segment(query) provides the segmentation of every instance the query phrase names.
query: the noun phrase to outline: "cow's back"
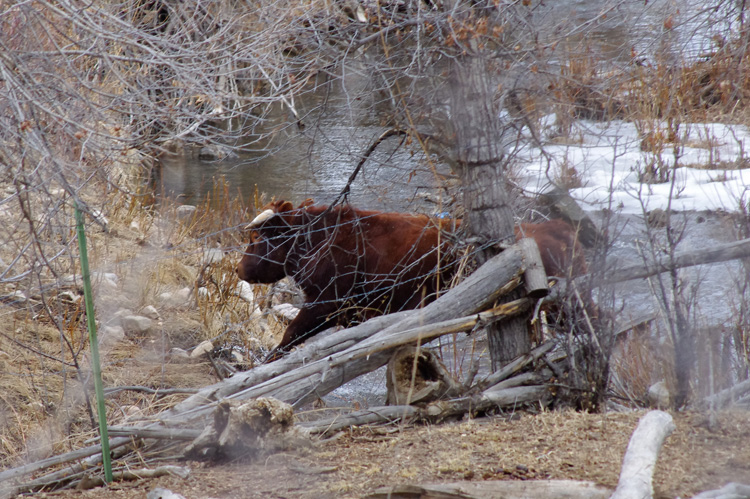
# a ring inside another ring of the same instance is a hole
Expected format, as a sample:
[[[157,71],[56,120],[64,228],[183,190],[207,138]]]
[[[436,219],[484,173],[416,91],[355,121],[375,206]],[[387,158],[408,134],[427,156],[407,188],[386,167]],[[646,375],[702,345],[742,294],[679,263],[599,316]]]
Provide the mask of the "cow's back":
[[[332,210],[328,215],[327,226],[337,228],[330,232],[330,265],[325,265],[326,275],[320,275],[318,279],[336,279],[339,286],[351,286],[351,298],[361,306],[371,310],[374,314],[413,308],[433,297],[440,282],[435,274],[441,252],[437,249],[444,240],[437,225],[428,216],[399,213],[383,213],[343,207]]]
[[[559,218],[539,223],[524,223],[516,227],[515,231],[517,239],[525,237],[531,237],[537,242],[546,272],[551,276],[564,277],[581,275],[587,273],[587,267],[582,247],[577,239],[575,229],[568,223]]]

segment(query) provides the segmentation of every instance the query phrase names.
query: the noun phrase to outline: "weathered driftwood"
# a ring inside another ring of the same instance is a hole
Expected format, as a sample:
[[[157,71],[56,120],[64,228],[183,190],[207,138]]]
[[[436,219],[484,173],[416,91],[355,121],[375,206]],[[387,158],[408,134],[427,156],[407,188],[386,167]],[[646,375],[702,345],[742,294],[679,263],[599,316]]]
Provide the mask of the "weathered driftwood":
[[[732,482],[717,490],[707,491],[701,493],[693,497],[693,499],[750,499],[750,485],[741,484]]]
[[[342,331],[323,333],[310,340],[303,346],[293,351],[282,359],[272,363],[256,366],[252,370],[237,374],[231,378],[203,388],[197,394],[190,397],[175,406],[163,415],[168,418],[173,414],[186,413],[205,404],[219,400],[310,363],[314,361],[347,348],[385,328],[398,322],[419,311],[406,311],[371,319],[360,325]]]
[[[415,406],[407,405],[394,406],[378,406],[366,409],[338,415],[313,421],[308,421],[297,423],[297,425],[308,430],[311,434],[322,435],[331,435],[342,429],[357,426],[379,424],[386,424],[396,422],[403,420],[413,420],[422,409]]]
[[[166,465],[151,469],[147,468],[135,469],[113,472],[113,480],[116,482],[130,480],[139,480],[147,478],[155,478],[168,475],[173,475],[184,479],[188,477],[191,469],[184,467],[170,465]],[[77,488],[81,490],[88,490],[98,487],[102,487],[107,484],[101,476],[92,476],[88,475],[84,480],[70,482],[73,484],[78,483]]]
[[[357,354],[344,350],[337,359],[341,359],[335,366],[330,363],[334,356],[329,354],[325,358],[281,374],[273,367],[277,362],[254,369],[264,373],[252,381],[265,377],[265,381],[250,386],[248,377],[238,384],[231,379],[203,390],[172,409],[159,416],[161,420],[181,423],[204,416],[211,410],[205,404],[227,396],[243,398],[270,396],[298,405],[314,400],[358,376],[384,365],[390,356],[390,350],[380,351],[357,362],[355,366],[347,366],[345,359]],[[369,341],[373,342],[409,329],[475,313],[486,308],[518,284],[518,276],[522,268],[522,254],[518,247],[513,246],[491,259],[456,287],[422,309],[400,316],[401,320],[373,335],[371,329]],[[345,330],[344,335],[348,337],[352,330]],[[354,343],[363,339],[359,337],[350,341]],[[341,349],[341,343],[330,347]],[[309,352],[308,347],[301,347],[302,351]],[[297,358],[305,358],[304,354],[298,354]],[[331,337],[340,337],[340,331]]]
[[[615,268],[606,272],[605,283],[609,284],[653,276],[665,272],[680,268],[726,261],[742,258],[750,257],[750,239],[741,240],[698,250],[677,252],[673,259],[661,258],[655,262],[641,263],[631,265],[620,268]],[[582,276],[575,280],[580,280],[586,277]]]
[[[22,475],[16,475],[12,478],[0,480],[0,498],[13,497],[19,494],[44,488],[55,487],[73,482],[83,477],[94,467],[99,465],[102,460],[101,445],[85,448],[89,450],[99,446],[98,450],[81,461],[79,457],[71,457],[77,450],[57,457],[65,456],[66,460],[57,464],[67,464],[67,466],[57,471],[47,474],[28,482],[22,483],[17,480],[22,476],[37,471],[38,467],[30,472],[27,467]],[[110,449],[114,459],[120,458],[130,450],[122,444],[131,442],[131,438],[120,438],[110,440]],[[8,471],[20,470],[18,468]],[[30,463],[34,466],[38,463]]]
[[[386,364],[392,353],[397,347],[416,342],[426,342],[445,334],[472,328],[479,320],[512,316],[528,308],[530,303],[528,299],[521,299],[503,305],[489,312],[479,314],[475,316],[449,320],[443,323],[417,327],[404,331],[399,328],[411,325],[407,320],[389,328],[383,332],[346,350],[274,379],[245,391],[238,395],[243,397],[272,396],[291,403],[295,406],[300,406],[318,399],[347,382],[361,375],[372,371]]]
[[[479,382],[478,385],[481,388],[492,386],[512,376],[551,351],[555,346],[555,342],[549,341],[533,349],[527,354],[521,356]]]
[[[538,246],[533,238],[523,238],[517,242],[521,250],[526,265],[524,273],[524,286],[528,297],[535,299],[539,299],[548,295],[550,291],[547,274],[544,268],[542,258]]]
[[[702,402],[702,406],[711,408],[717,410],[729,405],[734,401],[741,397],[746,393],[750,392],[750,380],[746,380],[706,398]]]
[[[652,478],[658,454],[665,440],[675,429],[672,417],[666,412],[656,410],[649,412],[641,418],[629,442],[624,458],[618,485],[611,499],[641,499],[653,497]]]
[[[423,407],[418,407],[409,405],[376,407],[320,420],[298,423],[302,427],[308,429],[311,433],[329,435],[344,428],[356,425],[387,423],[403,420],[437,422],[462,416],[470,412],[482,412],[495,407],[502,408],[513,408],[519,405],[542,400],[549,395],[548,387],[540,385],[532,386],[521,386],[502,389],[491,388],[477,395],[458,398],[450,400],[432,402]]]
[[[0,473],[0,492],[4,489],[6,482],[35,472],[42,469],[91,457],[101,459],[101,454],[102,450],[101,445],[94,445],[48,458],[4,471]],[[129,438],[115,438],[110,440],[110,450],[127,444],[131,441]]]
[[[611,494],[611,490],[593,483],[563,480],[517,481],[504,480],[500,481],[485,481],[425,484],[419,485],[400,485],[379,488],[371,494],[367,495],[366,499],[414,498],[473,499],[565,499],[569,498],[586,499],[606,499]]]
[[[111,396],[123,391],[132,391],[148,393],[163,396],[174,394],[190,394],[197,393],[199,390],[195,388],[164,388],[156,389],[144,386],[118,386],[116,387],[111,387],[104,390],[105,396]]]

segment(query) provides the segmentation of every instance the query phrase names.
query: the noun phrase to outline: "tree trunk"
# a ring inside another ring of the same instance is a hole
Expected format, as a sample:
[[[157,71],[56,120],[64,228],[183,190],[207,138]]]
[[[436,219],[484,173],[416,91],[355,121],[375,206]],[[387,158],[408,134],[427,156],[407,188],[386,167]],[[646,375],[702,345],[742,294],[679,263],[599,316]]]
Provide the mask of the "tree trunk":
[[[469,236],[476,242],[478,249],[477,258],[480,264],[501,251],[496,243],[511,243],[514,239],[514,220],[505,185],[503,134],[500,127],[499,114],[493,102],[494,88],[490,80],[490,72],[486,59],[479,56],[468,56],[453,61],[451,72],[451,98],[452,124],[455,137],[457,172],[461,179],[463,188],[463,201],[466,212],[464,223]],[[487,332],[493,371],[497,370],[505,363],[529,351],[531,347],[530,337],[528,333],[528,313],[498,325],[490,325]],[[509,300],[520,298],[520,294],[510,294]]]

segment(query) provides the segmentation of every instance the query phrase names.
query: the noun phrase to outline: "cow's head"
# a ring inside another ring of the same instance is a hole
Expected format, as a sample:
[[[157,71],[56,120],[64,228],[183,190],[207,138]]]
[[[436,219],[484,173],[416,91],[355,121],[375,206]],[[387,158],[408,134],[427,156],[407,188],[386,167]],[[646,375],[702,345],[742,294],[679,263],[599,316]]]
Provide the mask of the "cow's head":
[[[299,210],[295,210],[290,202],[279,200],[268,204],[244,229],[251,241],[238,265],[237,271],[239,278],[251,283],[273,283],[285,277],[286,273],[285,265],[295,239],[294,235],[299,228]],[[299,208],[303,208],[313,203],[309,200],[301,204]]]

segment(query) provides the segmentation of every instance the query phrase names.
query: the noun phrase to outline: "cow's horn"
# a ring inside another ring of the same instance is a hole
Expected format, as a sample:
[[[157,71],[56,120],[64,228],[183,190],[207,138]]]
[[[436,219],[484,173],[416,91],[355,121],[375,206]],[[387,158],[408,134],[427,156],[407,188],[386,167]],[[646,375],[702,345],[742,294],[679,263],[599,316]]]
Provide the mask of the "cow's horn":
[[[250,229],[258,226],[275,215],[274,211],[270,209],[267,209],[256,216],[250,223],[246,225],[246,229]]]

